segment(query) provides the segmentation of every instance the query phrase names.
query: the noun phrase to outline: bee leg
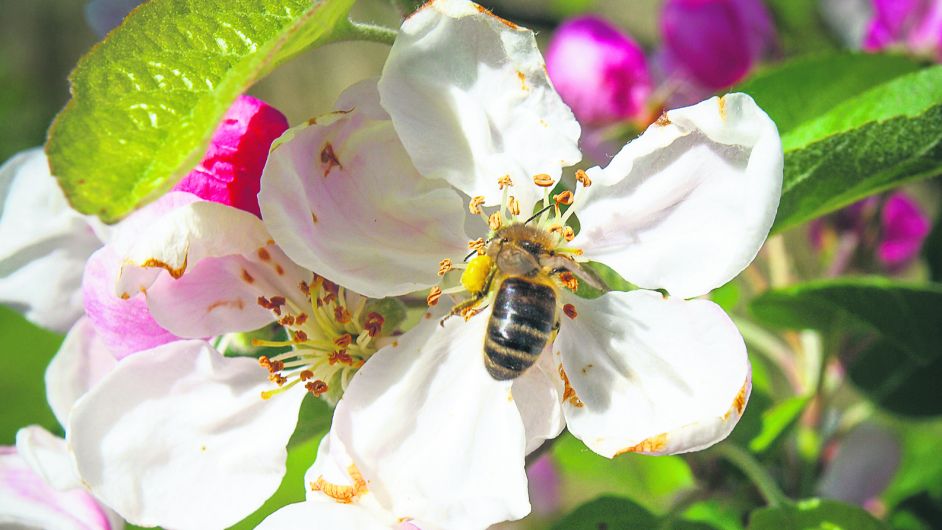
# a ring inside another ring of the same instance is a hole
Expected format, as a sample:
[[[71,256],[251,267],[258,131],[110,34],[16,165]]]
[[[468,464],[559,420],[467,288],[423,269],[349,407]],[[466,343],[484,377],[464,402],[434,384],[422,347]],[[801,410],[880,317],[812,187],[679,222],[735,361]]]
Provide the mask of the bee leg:
[[[482,289],[476,293],[472,293],[472,297],[458,304],[456,304],[448,314],[440,320],[440,324],[443,328],[446,320],[455,315],[461,314],[466,309],[474,306],[481,302],[488,294],[496,272],[496,268],[492,268],[489,272],[486,278]]]

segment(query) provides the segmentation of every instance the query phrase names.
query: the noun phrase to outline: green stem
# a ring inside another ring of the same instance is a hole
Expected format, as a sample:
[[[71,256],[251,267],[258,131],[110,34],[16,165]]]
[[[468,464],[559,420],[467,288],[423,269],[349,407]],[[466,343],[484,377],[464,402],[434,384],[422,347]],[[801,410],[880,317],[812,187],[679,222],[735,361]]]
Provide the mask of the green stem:
[[[796,393],[804,393],[805,389],[795,362],[795,354],[788,345],[777,336],[748,319],[742,317],[732,316],[733,320],[743,337],[746,343],[752,346],[753,350],[761,354],[771,361],[784,375]]]
[[[334,31],[333,36],[333,41],[350,41],[357,40],[381,43],[389,45],[393,44],[398,32],[394,29],[384,26],[358,22],[348,19],[338,24]]]
[[[737,467],[757,488],[769,506],[775,507],[789,504],[791,502],[774,480],[766,471],[762,465],[749,453],[737,445],[728,442],[717,445],[714,451]]]

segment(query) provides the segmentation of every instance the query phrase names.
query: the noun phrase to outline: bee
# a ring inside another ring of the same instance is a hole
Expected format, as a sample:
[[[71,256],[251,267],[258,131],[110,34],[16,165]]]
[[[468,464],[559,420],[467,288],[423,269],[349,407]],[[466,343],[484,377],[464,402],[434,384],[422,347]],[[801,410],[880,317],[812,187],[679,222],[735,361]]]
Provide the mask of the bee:
[[[461,278],[461,282],[472,295],[470,299],[456,306],[449,316],[460,313],[475,306],[492,292],[496,291],[485,335],[483,348],[485,368],[495,380],[511,380],[519,376],[533,364],[559,327],[559,309],[556,276],[567,271],[599,290],[607,290],[603,282],[570,257],[556,253],[553,249],[553,238],[544,230],[521,223],[515,223],[499,229],[490,240],[484,252],[470,261]]]

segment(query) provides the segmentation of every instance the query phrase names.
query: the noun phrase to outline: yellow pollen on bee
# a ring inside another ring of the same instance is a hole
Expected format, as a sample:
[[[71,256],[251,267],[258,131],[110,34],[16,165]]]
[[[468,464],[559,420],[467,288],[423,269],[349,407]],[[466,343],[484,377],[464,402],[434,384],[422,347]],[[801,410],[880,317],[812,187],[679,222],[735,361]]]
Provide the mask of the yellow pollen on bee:
[[[468,291],[472,293],[479,293],[484,289],[487,278],[493,266],[493,259],[485,254],[481,254],[473,258],[462,273],[460,280],[461,285]]]
[[[551,187],[555,184],[551,176],[547,174],[538,174],[533,177],[533,181],[537,186],[544,187]]]
[[[474,196],[469,203],[469,212],[472,214],[477,215],[482,213],[481,205],[483,205],[485,201],[485,197],[481,196]]]

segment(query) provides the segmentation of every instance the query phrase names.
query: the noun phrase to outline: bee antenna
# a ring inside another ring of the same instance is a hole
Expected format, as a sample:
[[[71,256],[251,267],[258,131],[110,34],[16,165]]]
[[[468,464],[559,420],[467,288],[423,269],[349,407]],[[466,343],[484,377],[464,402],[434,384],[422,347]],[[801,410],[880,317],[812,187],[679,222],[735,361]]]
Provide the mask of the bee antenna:
[[[478,252],[476,249],[474,250],[472,250],[469,254],[464,257],[463,261],[467,263],[468,259]]]
[[[526,220],[524,224],[527,224],[554,206],[554,204],[550,204],[541,209]]]

